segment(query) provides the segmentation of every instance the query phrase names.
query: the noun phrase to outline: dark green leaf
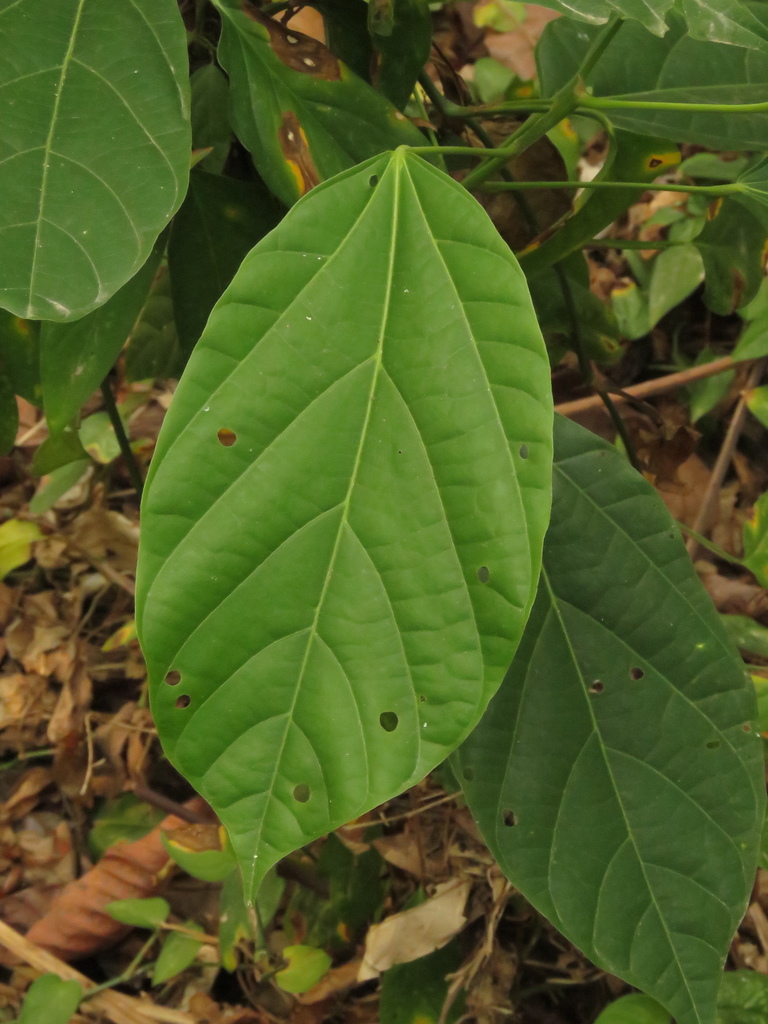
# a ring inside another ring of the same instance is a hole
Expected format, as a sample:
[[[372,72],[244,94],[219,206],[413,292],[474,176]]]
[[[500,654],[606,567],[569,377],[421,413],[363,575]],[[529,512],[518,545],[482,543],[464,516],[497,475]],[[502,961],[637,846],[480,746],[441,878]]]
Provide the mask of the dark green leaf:
[[[651,327],[656,325],[660,319],[692,294],[704,279],[704,267],[702,257],[695,245],[689,244],[661,251],[654,261],[648,293],[648,308]]]
[[[740,338],[732,354],[734,361],[753,360],[768,356],[768,314],[749,323]]]
[[[262,15],[246,0],[213,0],[222,14],[222,34],[218,57],[230,75],[233,121],[238,137],[252,153],[256,167],[271,191],[288,206],[316,184],[378,153],[402,145],[423,145],[424,137],[393,105],[345,67],[321,44]]]
[[[764,102],[768,67],[768,53],[706,41],[697,41],[685,35],[682,19],[672,17],[670,31],[660,39],[638,24],[626,23],[611,42],[587,81],[595,95],[626,99],[698,103],[741,103]],[[661,135],[675,140],[722,149],[764,149],[768,128],[768,113],[734,114],[714,112],[683,112],[627,109],[607,111],[616,126],[642,134]],[[550,95],[574,73],[597,31],[568,19],[559,19],[547,25],[536,51],[543,94]],[[738,2],[763,25],[768,26],[768,8],[764,3]]]
[[[197,939],[179,932],[170,932],[165,939],[156,961],[152,975],[152,985],[158,985],[164,983],[183,971],[195,961],[198,952],[203,943],[203,939]],[[202,932],[201,928],[193,921],[186,921],[185,926],[190,930]]]
[[[462,961],[461,939],[457,938],[433,953],[408,963],[394,965],[387,970],[382,979],[380,1006],[380,1024],[436,1024],[443,1020],[441,1015],[448,993],[450,983],[447,976],[459,968]],[[453,1003],[445,1021],[450,1024],[462,1015],[464,998],[458,998]]]
[[[125,376],[130,383],[154,378],[179,377],[186,362],[180,350],[173,306],[171,281],[167,266],[161,266],[154,280],[148,299],[128,340],[125,352]]]
[[[54,974],[44,974],[35,979],[26,994],[17,1024],[69,1024],[78,1007],[83,995],[82,989],[78,982],[63,980]]]
[[[190,80],[191,94],[191,114],[192,144],[194,149],[210,148],[212,152],[202,160],[199,166],[212,173],[220,173],[223,168],[229,151],[232,133],[229,112],[229,84],[225,75],[215,64],[211,63],[195,71]]]
[[[368,162],[310,193],[249,255],[209,320],[163,425],[144,496],[137,623],[150,674],[154,717],[169,758],[211,802],[230,834],[251,900],[262,874],[283,855],[396,794],[439,763],[476,722],[515,650],[535,588],[549,501],[551,394],[548,362],[523,275],[479,204],[448,177],[404,148]]]
[[[371,66],[373,59],[373,49],[367,21],[368,4],[363,0],[313,0],[312,6],[323,15],[327,45],[333,54],[345,63],[358,76],[369,83]]]
[[[44,322],[40,334],[40,368],[44,410],[51,432],[59,431],[76,416],[82,406],[104,379],[116,360],[145,303],[165,248],[165,236],[161,236],[145,264],[136,275],[103,305],[80,320],[67,324]]]
[[[768,386],[762,386],[749,390],[746,395],[746,404],[752,414],[768,429]]]
[[[376,54],[372,78],[375,88],[386,96],[400,110],[404,109],[412,93],[417,77],[429,58],[432,38],[431,16],[428,0],[370,0],[368,7],[371,36]],[[381,12],[387,12],[389,17],[382,19]]]
[[[223,882],[220,896],[219,911],[219,951],[222,964],[227,971],[233,972],[237,965],[236,947],[241,941],[253,938],[252,912],[246,905],[240,871],[236,868]],[[272,870],[263,880],[255,901],[261,918],[261,894],[264,889],[269,889],[276,879],[282,896],[283,881]],[[266,927],[270,921],[266,921],[262,927]]]
[[[691,383],[687,387],[689,409],[691,422],[695,423],[704,416],[711,412],[726,395],[735,377],[735,370],[728,370]],[[699,366],[713,361],[719,357],[719,353],[708,347],[704,347],[699,353],[693,365]]]
[[[0,456],[8,455],[14,446],[19,424],[18,409],[12,379],[0,368]]]
[[[201,334],[213,306],[223,293],[246,254],[280,219],[282,210],[263,185],[196,171],[191,174],[189,191],[181,209],[174,219],[168,257],[174,313],[181,348],[187,358]]]
[[[190,143],[186,39],[176,0],[139,0],[106,4],[101,0],[0,0],[3,49],[0,71],[4,115],[0,127],[0,194],[4,196],[0,217],[0,304],[20,316],[61,321],[77,319],[99,306],[132,277],[147,259],[157,236],[182,201],[188,176]]]
[[[711,310],[720,315],[729,315],[737,307],[754,299],[764,278],[763,267],[763,251],[766,241],[766,227],[762,220],[736,201],[726,198],[715,207],[715,214],[693,241],[704,262],[705,278],[704,301]]]
[[[460,749],[465,793],[485,839],[513,884],[595,963],[659,999],[681,1024],[712,1022],[722,963],[751,891],[764,810],[764,773],[761,743],[750,722],[756,713],[754,688],[693,568],[679,534],[658,495],[613,447],[569,421],[556,416],[554,501],[539,592],[523,640],[504,683],[477,729]]]
[[[42,406],[42,391],[40,382],[39,347],[40,323],[19,318],[4,310],[0,310],[0,367],[11,379],[15,393],[37,407]]]

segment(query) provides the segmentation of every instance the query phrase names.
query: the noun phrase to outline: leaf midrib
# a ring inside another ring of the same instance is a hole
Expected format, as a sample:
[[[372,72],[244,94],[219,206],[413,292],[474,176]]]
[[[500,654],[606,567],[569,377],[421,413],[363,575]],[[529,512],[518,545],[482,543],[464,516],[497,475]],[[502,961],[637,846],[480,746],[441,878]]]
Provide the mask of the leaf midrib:
[[[32,255],[32,265],[27,300],[27,317],[33,313],[34,284],[39,263],[38,258],[41,228],[43,221],[43,208],[45,203],[51,153],[61,98],[70,64],[72,60],[78,31],[83,10],[86,0],[79,0],[67,50],[61,65],[61,72],[54,100],[50,124],[43,151],[43,172],[40,189],[40,196]]]
[[[394,175],[394,187],[392,217],[392,225],[384,303],[381,316],[381,325],[377,347],[373,355],[374,364],[364,421],[361,429],[359,442],[328,566],[307,639],[304,655],[300,668],[280,747],[276,753],[272,775],[267,790],[267,805],[259,823],[254,842],[257,855],[261,844],[261,835],[268,815],[277,776],[281,765],[290,728],[293,723],[296,706],[305,676],[310,655],[318,634],[319,622],[344,531],[348,525],[351,502],[366,442],[374,403],[375,393],[382,368],[384,344],[390,309],[396,250],[400,200],[401,162],[395,159],[391,161],[387,170]],[[252,860],[248,888],[252,890],[255,873]]]

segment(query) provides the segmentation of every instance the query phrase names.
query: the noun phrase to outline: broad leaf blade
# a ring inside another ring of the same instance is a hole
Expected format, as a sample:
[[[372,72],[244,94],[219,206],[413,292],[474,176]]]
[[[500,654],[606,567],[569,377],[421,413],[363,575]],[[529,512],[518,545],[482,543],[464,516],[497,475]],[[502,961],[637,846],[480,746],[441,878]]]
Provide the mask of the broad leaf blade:
[[[768,54],[756,50],[691,39],[686,33],[683,20],[672,16],[669,32],[661,39],[635,23],[624,24],[586,80],[595,96],[620,98],[625,100],[723,104],[763,102],[765,95],[765,82],[768,77]],[[764,148],[768,124],[768,113],[684,112],[631,109],[616,109],[609,112],[613,124],[630,131],[729,150]],[[550,95],[576,71],[597,31],[568,19],[556,19],[546,27],[536,51],[543,95]],[[768,30],[768,9],[764,4],[746,1],[742,5]]]
[[[0,193],[4,198],[0,215],[0,304],[20,316],[61,321],[79,318],[97,307],[134,275],[147,258],[154,241],[182,200],[188,175],[190,142],[185,30],[175,0],[136,0],[115,4],[94,0],[0,0],[0,29],[3,41],[0,75],[4,114],[0,130]]]
[[[325,46],[302,34],[288,29],[257,11],[247,0],[213,0],[222,15],[222,33],[218,57],[230,76],[233,123],[238,137],[251,152],[258,171],[272,192],[289,206],[314,185],[370,157],[399,145],[423,145],[423,135],[387,100],[337,60]]]
[[[371,0],[368,7],[371,36],[376,55],[372,84],[400,109],[404,109],[411,95],[417,78],[429,57],[432,39],[432,27],[430,9],[427,0]]]
[[[460,753],[465,792],[485,838],[511,881],[595,962],[661,1001],[681,1024],[712,1021],[722,962],[753,884],[764,799],[762,749],[749,723],[755,712],[754,690],[694,572],[668,512],[649,486],[608,444],[557,416],[553,513],[545,547],[542,581],[526,632],[503,686]]]
[[[499,682],[523,629],[539,570],[539,549],[548,514],[551,420],[548,362],[521,271],[478,204],[444,174],[402,149],[369,162],[310,193],[250,254],[210,318],[163,426],[146,491],[138,589],[138,626],[150,670],[154,715],[169,757],[213,805],[230,833],[251,899],[261,877],[281,856],[397,793],[439,763],[475,723]]]

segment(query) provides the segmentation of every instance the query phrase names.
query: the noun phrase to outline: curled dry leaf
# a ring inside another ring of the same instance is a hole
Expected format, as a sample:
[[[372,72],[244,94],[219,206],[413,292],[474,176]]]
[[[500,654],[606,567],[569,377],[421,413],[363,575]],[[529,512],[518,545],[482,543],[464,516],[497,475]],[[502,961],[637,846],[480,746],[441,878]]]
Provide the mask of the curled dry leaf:
[[[371,926],[367,934],[363,962],[358,973],[358,980],[362,982],[374,978],[395,964],[413,961],[440,949],[464,927],[467,921],[464,911],[471,884],[468,880],[455,879],[437,886],[433,896],[420,905],[385,918],[381,923]]]
[[[22,820],[37,804],[40,793],[51,783],[52,779],[51,771],[41,766],[35,766],[28,771],[11,795],[0,807],[0,822]]]
[[[156,895],[161,885],[161,873],[170,860],[162,843],[161,830],[180,828],[183,823],[179,817],[170,814],[154,830],[135,842],[120,842],[109,848],[99,862],[84,875],[65,887],[54,900],[48,913],[33,925],[27,936],[32,942],[64,960],[70,960],[89,955],[113,944],[131,930],[111,918],[104,910],[107,904],[117,900],[144,898]],[[206,807],[201,798],[194,798],[184,806],[199,813]]]

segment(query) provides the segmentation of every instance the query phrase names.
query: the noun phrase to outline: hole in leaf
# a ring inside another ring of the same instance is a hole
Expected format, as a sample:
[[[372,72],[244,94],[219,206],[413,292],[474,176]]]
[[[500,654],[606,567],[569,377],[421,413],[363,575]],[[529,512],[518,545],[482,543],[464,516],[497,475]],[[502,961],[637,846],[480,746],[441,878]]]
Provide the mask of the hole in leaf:
[[[369,184],[371,187],[375,187],[378,183],[379,179],[378,175],[373,174],[369,179]]]
[[[488,583],[490,579],[490,572],[487,566],[481,566],[477,571],[477,575],[480,582],[484,584]]]
[[[751,730],[751,725],[748,723],[744,723],[742,727],[742,729],[745,733],[749,733],[753,730]]]
[[[188,707],[191,703],[191,699],[189,695],[184,694],[179,696],[175,702],[175,707],[178,709],[184,709]]]
[[[419,702],[423,704],[424,703],[426,703],[427,699],[425,695],[420,695],[419,698]]]
[[[164,679],[165,683],[172,686],[178,685],[181,680],[181,673],[177,670],[170,670],[166,675]]]
[[[709,749],[717,749],[720,745],[720,740],[711,740],[706,743],[706,747]]]
[[[589,688],[589,692],[593,694],[599,694],[603,692],[604,688],[604,683],[599,680],[595,680]]]
[[[637,667],[630,668],[630,678],[634,681],[638,681],[644,678],[645,673],[641,668]]]
[[[310,797],[310,787],[306,784],[303,783],[296,786],[293,791],[294,798],[297,802],[306,803]]]
[[[225,447],[230,447],[234,445],[237,439],[235,432],[227,428],[220,428],[217,434],[217,437],[221,445]]]
[[[470,767],[465,767],[463,770],[463,776],[464,780],[470,782],[474,780],[475,776],[474,770]]]
[[[397,714],[391,711],[388,711],[381,713],[379,720],[383,729],[388,732],[392,732],[397,728],[399,721]]]
[[[527,459],[529,454],[529,450],[527,445],[524,443],[520,445],[519,452],[521,459]]]
[[[508,810],[503,811],[503,821],[505,826],[509,827],[513,827],[518,824],[518,820],[516,815],[512,810],[506,809]]]

